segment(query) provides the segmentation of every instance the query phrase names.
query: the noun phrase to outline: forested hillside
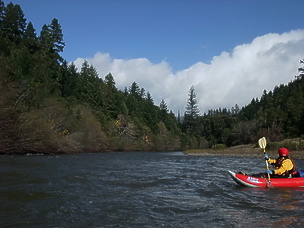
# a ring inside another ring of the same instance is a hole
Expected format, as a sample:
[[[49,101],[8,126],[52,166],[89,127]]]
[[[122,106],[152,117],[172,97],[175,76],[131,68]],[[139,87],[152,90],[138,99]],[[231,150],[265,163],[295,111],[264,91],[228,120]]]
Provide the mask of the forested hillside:
[[[280,140],[286,137],[298,137],[303,134],[304,114],[303,80],[301,74],[287,85],[281,85],[268,92],[264,91],[260,99],[254,98],[251,103],[241,109],[238,105],[230,109],[225,108],[211,111],[203,115],[199,114],[194,86],[190,88],[188,102],[185,108],[186,112],[177,116],[170,112],[164,99],[159,105],[155,105],[151,94],[138,86],[136,82],[126,86],[125,91],[117,90],[115,83],[115,74],[99,75],[94,67],[87,62],[83,62],[81,69],[77,69],[73,63],[67,63],[60,54],[65,46],[61,25],[56,18],[52,19],[50,24],[45,24],[41,29],[40,34],[36,34],[36,30],[31,22],[27,22],[20,5],[10,3],[6,5],[0,1],[0,137],[0,153],[68,153],[118,151],[134,150],[138,151],[179,150],[193,148],[208,148],[216,146],[229,146],[247,143],[255,142],[258,137],[265,136],[272,140]]]

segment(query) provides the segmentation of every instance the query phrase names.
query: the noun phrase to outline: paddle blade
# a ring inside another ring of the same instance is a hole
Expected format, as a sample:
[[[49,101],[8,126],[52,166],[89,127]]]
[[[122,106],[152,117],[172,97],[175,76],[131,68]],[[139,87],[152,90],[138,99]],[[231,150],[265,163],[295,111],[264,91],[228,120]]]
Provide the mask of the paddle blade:
[[[261,149],[265,149],[266,147],[266,139],[267,138],[263,137],[259,139],[258,142],[259,145]]]

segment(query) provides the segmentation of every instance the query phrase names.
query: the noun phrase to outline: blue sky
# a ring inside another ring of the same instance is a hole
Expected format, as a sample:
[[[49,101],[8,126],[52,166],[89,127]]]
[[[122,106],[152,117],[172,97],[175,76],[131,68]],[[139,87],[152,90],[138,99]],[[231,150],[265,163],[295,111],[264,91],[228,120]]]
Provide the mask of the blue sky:
[[[264,89],[271,90],[276,85],[289,82],[297,72],[299,60],[304,58],[302,35],[304,1],[298,0],[177,0],[56,0],[50,1],[34,0],[12,0],[16,4],[20,4],[27,19],[33,23],[38,33],[43,24],[49,24],[53,18],[57,18],[62,27],[66,45],[62,55],[69,61],[74,61],[80,65],[85,58],[98,69],[101,77],[105,76],[108,72],[112,72],[119,88],[127,87],[134,81],[151,93],[156,104],[163,98],[167,103],[169,108],[182,111],[187,101],[189,88],[194,85],[199,102],[200,112],[224,106],[228,108],[237,103],[241,106],[248,104],[252,98],[260,97]],[[265,54],[263,62],[270,62],[263,69],[257,57],[261,51],[265,53],[271,49],[277,52],[270,57]],[[284,70],[279,70],[284,76],[272,76],[270,69],[278,71],[278,60],[286,59],[282,62]],[[249,65],[245,60],[251,60],[256,67]],[[285,44],[283,53],[279,43]],[[240,90],[240,86],[248,86],[246,90]],[[229,66],[234,68],[229,74]],[[239,72],[243,73],[239,76],[234,76]],[[224,93],[221,91],[230,86]],[[237,54],[242,57],[234,58]],[[260,72],[258,79],[256,72]],[[246,71],[243,66],[248,66]],[[294,47],[299,44],[299,48]],[[5,0],[6,4],[10,2]]]

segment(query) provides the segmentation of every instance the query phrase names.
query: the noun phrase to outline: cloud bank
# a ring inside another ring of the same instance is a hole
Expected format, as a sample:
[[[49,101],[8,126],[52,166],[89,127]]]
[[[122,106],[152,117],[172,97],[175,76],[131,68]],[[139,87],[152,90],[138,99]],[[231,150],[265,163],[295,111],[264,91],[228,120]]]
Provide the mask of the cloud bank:
[[[145,58],[131,59],[112,59],[109,53],[103,53],[97,52],[93,58],[86,58],[86,60],[98,70],[100,76],[103,77],[111,72],[114,77],[117,87],[122,90],[126,87],[129,87],[134,81],[142,88],[150,92],[156,105],[159,105],[162,99],[166,102],[169,109],[176,113],[180,111],[183,115],[188,99],[189,88],[193,85],[197,96],[198,106],[202,114],[210,109],[225,108],[231,109],[236,103],[241,107],[250,103],[253,98],[260,98],[264,90],[270,91],[277,85],[286,84],[294,79],[294,76],[298,74],[299,60],[304,58],[304,30],[297,30],[281,34],[267,34],[256,38],[250,43],[237,46],[230,52],[223,52],[218,56],[214,56],[210,63],[199,62],[191,66],[187,69],[174,73],[166,61],[155,64]],[[73,62],[79,70],[85,58],[79,58]]]

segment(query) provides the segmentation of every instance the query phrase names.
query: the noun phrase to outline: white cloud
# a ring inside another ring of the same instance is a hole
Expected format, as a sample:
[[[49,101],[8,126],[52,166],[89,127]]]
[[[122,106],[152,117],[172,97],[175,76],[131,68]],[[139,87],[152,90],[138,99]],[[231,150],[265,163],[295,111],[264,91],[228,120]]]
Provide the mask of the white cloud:
[[[260,98],[264,89],[268,91],[273,89],[276,85],[285,84],[294,79],[294,76],[298,74],[299,60],[304,58],[304,30],[298,30],[280,34],[268,34],[255,38],[251,43],[239,45],[230,53],[224,51],[221,55],[213,57],[210,64],[199,62],[188,68],[174,74],[170,68],[169,64],[164,61],[155,65],[146,58],[132,59],[127,60],[121,59],[112,59],[108,53],[103,53],[97,52],[93,58],[86,59],[89,63],[96,67],[101,77],[111,72],[115,79],[116,85],[120,90],[130,86],[135,81],[142,88],[150,92],[157,106],[163,98],[167,104],[169,109],[175,112],[180,111],[183,113],[188,99],[188,93],[191,85],[194,85],[199,107],[202,113],[206,112],[210,109],[224,108],[225,107],[229,109],[236,104],[240,106],[246,105],[254,98]],[[85,59],[79,58],[73,63],[80,69],[82,63]]]

